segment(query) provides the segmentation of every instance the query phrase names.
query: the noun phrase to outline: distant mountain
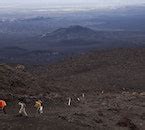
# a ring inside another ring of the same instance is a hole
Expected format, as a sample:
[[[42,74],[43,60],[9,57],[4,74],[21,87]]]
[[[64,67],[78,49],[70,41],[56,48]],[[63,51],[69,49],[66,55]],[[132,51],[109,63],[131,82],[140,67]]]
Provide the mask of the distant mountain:
[[[44,49],[47,48],[61,51],[62,52],[67,52],[73,53],[75,52],[80,53],[80,52],[96,48],[102,48],[107,46],[108,48],[109,40],[110,38],[112,41],[112,37],[116,38],[112,32],[96,31],[92,29],[88,28],[84,26],[74,25],[76,26],[70,26],[66,28],[60,28],[54,31],[41,35],[38,37],[34,37],[33,40],[31,38],[31,45],[33,44],[34,46],[38,48],[39,47]]]
[[[59,60],[67,56],[83,53],[97,48],[98,49],[104,49],[134,47],[143,47],[145,46],[144,42],[145,40],[144,36],[145,34],[144,32],[134,31],[97,31],[84,26],[74,25],[76,26],[70,26],[66,28],[62,28],[56,29],[56,30],[49,33],[44,33],[43,35],[39,35],[25,39],[19,43],[17,39],[11,40],[7,38],[2,35],[0,37],[0,41],[2,41],[0,44],[1,45],[0,54],[0,61],[1,63],[5,62],[10,63],[22,63],[41,64],[45,64],[49,63],[53,61]],[[5,44],[4,40],[8,39],[9,41],[9,46]],[[3,45],[8,46],[8,47],[3,47],[5,46]],[[50,31],[49,29],[47,32]],[[25,48],[27,49],[22,49]]]
[[[143,44],[144,36],[144,32],[132,31],[97,31],[86,27],[75,25],[77,26],[71,26],[67,28],[61,28],[56,30],[52,32],[41,35],[39,39],[35,38],[35,43],[40,44],[43,46],[48,47],[54,46],[57,47],[72,47],[76,46],[80,48],[88,47],[88,49],[91,48],[101,48],[124,47],[133,47],[137,45],[141,46],[145,44]],[[136,39],[139,42],[135,42]]]
[[[73,26],[71,26],[67,28],[61,28],[54,31],[50,33],[44,34],[41,36],[41,40],[44,40],[50,42],[59,42],[70,43],[74,42],[74,45],[77,41],[78,45],[80,41],[80,43],[83,42],[93,42],[99,40],[99,37],[102,37],[99,33],[89,28],[77,25]]]

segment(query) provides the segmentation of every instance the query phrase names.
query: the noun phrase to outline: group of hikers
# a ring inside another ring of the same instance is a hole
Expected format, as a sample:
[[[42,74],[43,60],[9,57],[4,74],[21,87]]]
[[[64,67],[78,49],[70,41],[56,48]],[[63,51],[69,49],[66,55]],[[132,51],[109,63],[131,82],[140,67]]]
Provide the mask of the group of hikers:
[[[28,115],[26,111],[26,104],[24,100],[25,99],[19,99],[18,105],[20,106],[19,112],[17,116],[23,116],[28,117]],[[43,105],[41,100],[37,100],[35,103],[34,107],[36,108],[36,113],[41,114],[43,113]],[[3,111],[4,114],[7,114],[6,109],[7,104],[5,100],[0,100],[0,110]]]
[[[26,111],[26,102],[25,98],[19,98],[18,100],[18,104],[20,107],[19,112],[17,116],[24,116],[28,117],[28,115]],[[39,98],[37,101],[36,99],[34,106],[36,109],[36,114],[43,114],[43,103]],[[7,104],[5,100],[0,100],[0,111],[3,111],[4,114],[7,114],[6,109]],[[81,97],[76,97],[78,98],[75,97],[76,100],[77,98],[77,101],[83,100],[85,96],[85,95],[83,92]],[[66,105],[71,106],[71,102],[73,98],[69,98],[71,97],[67,98],[68,100],[68,104]]]

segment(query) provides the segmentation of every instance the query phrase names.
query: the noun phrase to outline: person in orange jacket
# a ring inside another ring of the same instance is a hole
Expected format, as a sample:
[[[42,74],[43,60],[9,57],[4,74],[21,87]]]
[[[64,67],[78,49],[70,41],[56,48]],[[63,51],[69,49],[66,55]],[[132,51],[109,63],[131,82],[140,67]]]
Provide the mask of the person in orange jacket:
[[[6,113],[5,107],[7,106],[7,105],[5,101],[4,100],[0,100],[0,108],[4,113],[5,115]]]

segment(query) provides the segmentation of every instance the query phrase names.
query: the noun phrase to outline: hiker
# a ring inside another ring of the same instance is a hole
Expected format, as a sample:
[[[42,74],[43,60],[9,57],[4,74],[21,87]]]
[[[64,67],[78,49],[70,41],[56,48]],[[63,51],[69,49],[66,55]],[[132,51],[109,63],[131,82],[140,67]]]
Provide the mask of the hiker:
[[[6,113],[5,107],[7,106],[7,105],[5,101],[4,100],[0,100],[0,108],[4,113],[5,115]]]
[[[39,100],[35,102],[35,106],[33,106],[37,109],[37,113],[42,114],[43,112],[43,107],[42,102],[43,101]]]
[[[24,116],[28,117],[28,114],[26,112],[26,105],[22,99],[21,99],[18,104],[20,105],[19,116]]]

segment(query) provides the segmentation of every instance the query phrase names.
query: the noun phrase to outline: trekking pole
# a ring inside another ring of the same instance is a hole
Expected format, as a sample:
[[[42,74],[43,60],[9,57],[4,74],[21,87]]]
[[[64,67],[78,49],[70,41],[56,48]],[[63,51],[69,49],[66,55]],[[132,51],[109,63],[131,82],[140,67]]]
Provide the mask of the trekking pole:
[[[84,92],[82,95],[83,99],[85,96]]]
[[[71,104],[71,98],[69,96],[68,101],[69,99],[68,104],[69,107]]]

